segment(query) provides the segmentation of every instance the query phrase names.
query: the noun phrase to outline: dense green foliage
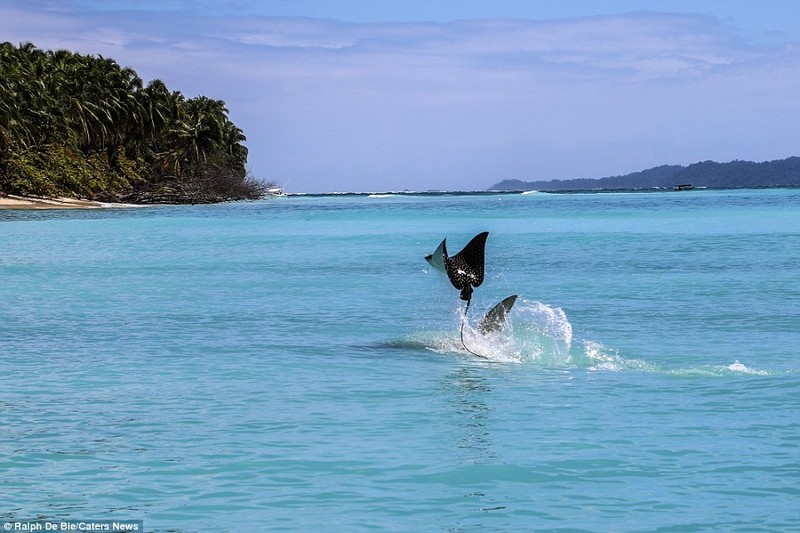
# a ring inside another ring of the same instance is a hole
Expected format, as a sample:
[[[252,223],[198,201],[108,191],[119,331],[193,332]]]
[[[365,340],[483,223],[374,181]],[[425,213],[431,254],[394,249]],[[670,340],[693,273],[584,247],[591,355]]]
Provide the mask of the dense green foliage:
[[[43,51],[28,43],[16,46],[7,42],[0,44],[0,193],[45,196],[68,196],[130,201],[168,201],[199,202],[254,198],[263,194],[264,185],[249,177],[246,171],[247,151],[244,133],[229,118],[224,102],[201,96],[187,99],[179,91],[170,91],[161,80],[153,80],[145,86],[136,72],[102,56],[82,55],[68,51]]]
[[[758,163],[738,160],[726,163],[719,163],[711,161],[699,162],[688,166],[672,165],[665,165],[634,173],[597,179],[577,179],[527,182],[518,180],[506,180],[492,186],[489,190],[532,190],[555,191],[604,189],[608,190],[621,189],[629,189],[672,188],[679,184],[691,184],[697,187],[737,188],[742,187],[800,186],[800,157],[790,157],[786,159]]]

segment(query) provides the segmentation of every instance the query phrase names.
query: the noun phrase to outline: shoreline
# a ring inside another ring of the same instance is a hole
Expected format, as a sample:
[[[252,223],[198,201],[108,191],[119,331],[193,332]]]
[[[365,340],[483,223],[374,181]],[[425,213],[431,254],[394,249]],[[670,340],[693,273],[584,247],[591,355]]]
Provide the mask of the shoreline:
[[[65,197],[53,198],[32,197],[13,195],[0,195],[0,210],[9,209],[31,209],[35,210],[52,209],[91,209],[125,207],[134,207],[134,204],[120,204],[106,203],[89,200]]]

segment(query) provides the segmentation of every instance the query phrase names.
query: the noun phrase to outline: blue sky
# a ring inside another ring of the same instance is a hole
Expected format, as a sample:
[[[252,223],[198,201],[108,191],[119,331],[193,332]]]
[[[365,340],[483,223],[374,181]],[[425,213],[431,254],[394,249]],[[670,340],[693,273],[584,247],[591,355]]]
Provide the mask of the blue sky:
[[[772,160],[800,154],[800,2],[785,0],[751,1],[519,0],[335,1],[285,0],[158,0],[0,0],[0,39],[104,55],[135,69],[147,81],[158,78],[189,96],[201,94],[226,101],[232,118],[247,134],[252,174],[284,183],[288,191],[366,191],[448,189],[479,190],[508,177],[529,180],[610,176],[666,164],[687,164],[702,160]]]

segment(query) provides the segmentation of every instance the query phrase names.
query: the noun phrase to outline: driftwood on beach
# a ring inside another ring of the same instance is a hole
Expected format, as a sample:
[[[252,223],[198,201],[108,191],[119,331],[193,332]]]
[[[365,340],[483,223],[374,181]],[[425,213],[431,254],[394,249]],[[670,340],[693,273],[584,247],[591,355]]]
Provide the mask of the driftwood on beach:
[[[264,196],[271,184],[255,180],[246,175],[240,179],[215,175],[205,177],[183,180],[173,177],[154,183],[143,184],[129,191],[118,193],[105,193],[101,194],[95,197],[104,202],[115,202],[131,204],[204,204],[251,199],[256,199]]]

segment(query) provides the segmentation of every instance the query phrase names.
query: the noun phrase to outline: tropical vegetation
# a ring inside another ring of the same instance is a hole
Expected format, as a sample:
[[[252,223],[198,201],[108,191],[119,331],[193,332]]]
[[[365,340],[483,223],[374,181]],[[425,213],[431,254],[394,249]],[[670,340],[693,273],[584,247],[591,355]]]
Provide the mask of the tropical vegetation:
[[[44,51],[27,42],[18,46],[5,42],[0,45],[0,193],[34,196],[65,196],[113,201],[142,202],[207,202],[255,198],[263,195],[266,185],[250,176],[246,169],[248,151],[244,144],[245,134],[229,119],[225,102],[202,96],[188,98],[178,91],[172,91],[158,78],[145,85],[134,70],[102,56],[84,55],[64,50]]]

